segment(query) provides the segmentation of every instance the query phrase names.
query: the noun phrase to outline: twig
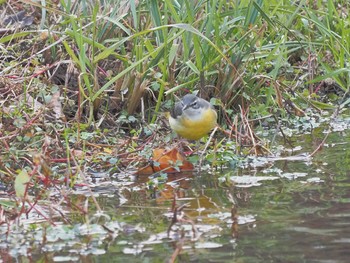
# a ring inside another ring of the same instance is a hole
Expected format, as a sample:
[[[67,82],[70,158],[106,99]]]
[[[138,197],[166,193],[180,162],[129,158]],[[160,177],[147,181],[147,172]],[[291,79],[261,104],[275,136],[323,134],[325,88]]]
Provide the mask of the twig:
[[[317,150],[318,152],[319,150],[324,144],[330,133],[331,132],[327,132],[327,133],[323,140],[322,141],[314,151],[309,155],[307,156],[310,157],[311,157],[316,154]]]
[[[76,161],[76,159],[75,158],[72,158],[73,161],[76,167],[76,168],[80,175],[83,179],[87,185],[88,187],[88,189],[91,195],[91,197],[96,206],[97,210],[101,213],[102,213],[102,210],[99,205],[97,201],[92,192],[91,188],[90,188],[86,178],[85,175],[80,168],[80,167]],[[74,151],[71,151],[71,155],[74,157]]]
[[[218,126],[216,126],[213,131],[212,131],[206,144],[205,145],[205,146],[200,156],[199,165],[199,173],[201,170],[201,168],[204,154],[208,147],[212,139],[218,128]]]

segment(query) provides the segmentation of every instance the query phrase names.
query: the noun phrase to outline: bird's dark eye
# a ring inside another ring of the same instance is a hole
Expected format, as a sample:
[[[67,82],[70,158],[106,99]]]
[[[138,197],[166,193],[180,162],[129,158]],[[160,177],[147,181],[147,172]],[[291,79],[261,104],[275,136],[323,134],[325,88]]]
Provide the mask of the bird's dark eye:
[[[191,103],[191,107],[195,109],[198,109],[199,107],[197,100]]]

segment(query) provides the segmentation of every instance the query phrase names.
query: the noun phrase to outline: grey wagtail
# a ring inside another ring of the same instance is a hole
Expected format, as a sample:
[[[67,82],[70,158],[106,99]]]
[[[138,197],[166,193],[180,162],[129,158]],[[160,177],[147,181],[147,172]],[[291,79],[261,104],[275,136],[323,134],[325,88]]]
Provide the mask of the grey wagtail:
[[[198,140],[207,134],[216,126],[217,122],[217,113],[209,102],[192,94],[187,94],[180,101],[176,103],[174,107],[170,112],[169,119],[170,127],[179,135],[187,139],[192,140]]]

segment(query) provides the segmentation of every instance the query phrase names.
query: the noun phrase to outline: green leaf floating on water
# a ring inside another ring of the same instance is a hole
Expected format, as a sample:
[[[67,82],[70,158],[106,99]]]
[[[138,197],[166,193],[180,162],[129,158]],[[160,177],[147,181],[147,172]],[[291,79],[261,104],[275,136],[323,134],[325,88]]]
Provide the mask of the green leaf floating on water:
[[[27,172],[26,169],[24,169],[20,171],[15,180],[14,189],[15,187],[16,196],[19,197],[24,197],[26,190],[26,186],[29,182],[30,181],[30,177]]]

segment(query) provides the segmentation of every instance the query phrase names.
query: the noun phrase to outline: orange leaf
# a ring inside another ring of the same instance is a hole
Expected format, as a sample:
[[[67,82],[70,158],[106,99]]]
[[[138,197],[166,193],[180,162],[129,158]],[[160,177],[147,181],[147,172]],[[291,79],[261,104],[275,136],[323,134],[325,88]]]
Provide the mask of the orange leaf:
[[[186,160],[186,158],[175,148],[170,150],[166,150],[161,148],[157,148],[153,150],[153,154],[152,161],[158,163],[158,165],[151,164],[145,167],[141,168],[138,172],[138,174],[144,174],[153,173],[161,171],[168,173],[186,171],[191,171],[194,169],[193,164]]]

